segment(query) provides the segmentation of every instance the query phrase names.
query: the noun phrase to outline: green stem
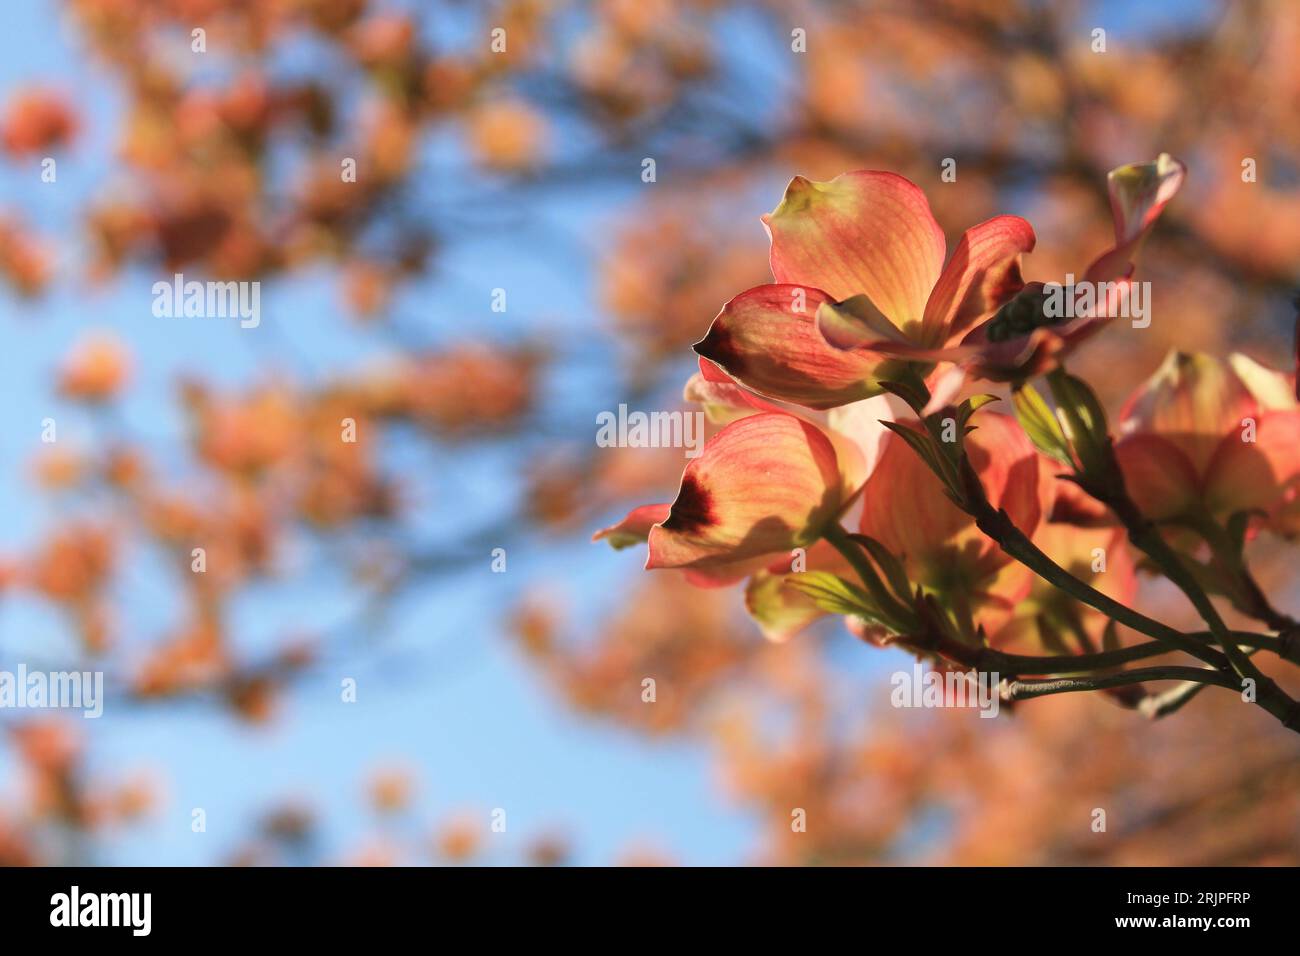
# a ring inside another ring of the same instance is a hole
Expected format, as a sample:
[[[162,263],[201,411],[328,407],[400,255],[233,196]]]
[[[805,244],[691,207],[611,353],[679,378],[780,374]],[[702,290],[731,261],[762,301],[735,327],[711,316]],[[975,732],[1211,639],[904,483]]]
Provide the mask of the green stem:
[[[1195,516],[1190,524],[1209,546],[1213,559],[1223,572],[1231,576],[1236,586],[1237,597],[1233,600],[1234,605],[1250,616],[1265,623],[1271,629],[1281,632],[1300,630],[1300,623],[1289,615],[1274,608],[1247,565],[1239,545],[1224,527],[1209,514]]]
[[[1105,502],[1114,512],[1126,529],[1133,544],[1150,557],[1170,581],[1184,593],[1208,626],[1225,653],[1240,683],[1249,680],[1255,685],[1256,703],[1279,719],[1287,727],[1300,733],[1300,705],[1259,669],[1238,644],[1210,598],[1152,522],[1145,518],[1124,490]]]
[[[1058,565],[1017,528],[1005,512],[995,509],[982,494],[970,503],[977,526],[1009,555],[1064,592],[1134,630],[1162,642],[1170,649],[1180,650],[1218,668],[1228,662],[1224,655],[1198,642],[1190,636],[1127,607],[1088,585]]]
[[[1104,652],[1069,655],[1027,655],[1006,653],[992,648],[964,644],[942,634],[904,635],[906,642],[918,650],[936,653],[955,663],[980,671],[994,671],[1011,674],[1058,674],[1117,668],[1125,664],[1171,652],[1172,648],[1165,641],[1157,640]],[[873,592],[884,585],[863,550],[837,524],[825,532],[825,539],[840,552],[854,569],[868,590]],[[1267,647],[1275,646],[1279,639],[1270,635],[1234,632],[1237,638],[1248,645]],[[1186,635],[1190,638],[1210,636],[1208,632]]]
[[[898,622],[901,626],[914,620],[915,616],[896,598],[891,594],[862,548],[850,538],[845,529],[835,522],[822,535],[848,561],[887,620]]]

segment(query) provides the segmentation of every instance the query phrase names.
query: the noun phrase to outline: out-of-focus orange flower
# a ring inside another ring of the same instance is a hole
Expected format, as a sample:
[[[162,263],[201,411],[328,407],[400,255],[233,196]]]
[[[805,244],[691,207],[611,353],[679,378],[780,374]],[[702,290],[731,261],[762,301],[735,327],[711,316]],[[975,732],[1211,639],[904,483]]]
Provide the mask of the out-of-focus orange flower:
[[[503,427],[518,419],[531,405],[535,383],[535,355],[520,351],[510,352],[476,344],[463,344],[441,352],[421,355],[397,368],[397,389],[388,393],[398,398],[400,405],[388,411],[411,415],[416,421],[439,431],[455,435],[473,431],[488,431]]]
[[[366,67],[398,66],[411,55],[414,48],[415,25],[409,16],[396,14],[381,14],[369,18],[357,24],[350,32],[349,45],[358,62]]]
[[[33,466],[34,478],[40,486],[51,491],[66,490],[76,485],[86,476],[88,463],[84,455],[68,447],[55,445],[43,449],[37,456]]]
[[[11,729],[11,735],[25,764],[41,774],[59,775],[68,772],[79,759],[82,750],[80,739],[64,721],[44,719],[26,722]]]
[[[466,862],[480,851],[482,836],[482,824],[470,813],[460,813],[443,823],[435,835],[434,844],[436,853],[447,862],[456,863]]]
[[[67,601],[85,598],[104,584],[112,569],[115,544],[113,535],[105,528],[87,524],[79,524],[66,527],[48,538],[39,552],[31,559],[28,570],[32,586],[54,601]]]
[[[534,109],[521,101],[507,100],[488,101],[476,107],[467,119],[467,130],[471,147],[479,162],[489,169],[506,172],[518,172],[526,170],[541,161],[547,135],[545,121]]]
[[[210,398],[200,393],[194,393],[192,403],[198,423],[197,445],[202,457],[216,467],[240,474],[256,474],[283,460],[299,443],[301,437],[299,416],[292,395],[280,388],[267,388],[256,391],[248,397],[229,401]]]
[[[59,385],[60,392],[67,397],[88,402],[102,402],[114,398],[128,381],[130,374],[130,355],[118,339],[108,334],[96,333],[84,338],[77,343],[60,372]]]
[[[263,819],[261,826],[262,831],[273,839],[290,843],[298,843],[310,835],[316,824],[315,816],[310,808],[295,802],[288,802],[270,811]]]
[[[0,214],[0,273],[20,295],[31,297],[40,294],[49,282],[54,267],[50,251],[13,217]]]
[[[146,815],[157,808],[159,797],[158,785],[150,776],[137,775],[115,788],[113,795],[113,804],[114,814],[119,820],[130,821]]]
[[[461,107],[475,88],[477,78],[474,69],[465,61],[452,57],[444,57],[432,60],[425,69],[423,84],[425,98],[431,108],[438,111]]]
[[[0,121],[0,145],[13,156],[29,155],[63,146],[72,139],[78,128],[77,116],[62,96],[48,90],[33,89],[20,92],[11,98]]]
[[[344,297],[349,308],[361,318],[371,318],[382,312],[388,304],[393,288],[393,276],[390,270],[373,262],[358,260],[348,263],[343,278]]]
[[[560,835],[553,834],[543,836],[534,840],[529,846],[527,853],[528,862],[532,865],[542,867],[551,867],[563,865],[570,855],[571,849],[567,841]]]
[[[131,448],[118,447],[110,450],[105,457],[102,470],[104,481],[121,490],[131,490],[137,488],[145,482],[148,476],[148,468],[142,456]]]
[[[237,675],[228,683],[226,691],[226,700],[237,715],[252,724],[266,723],[273,715],[279,698],[278,683],[267,674],[251,674],[249,675]]]
[[[671,867],[675,865],[674,859],[662,850],[652,846],[643,844],[639,844],[630,847],[621,853],[616,862],[616,866],[634,868],[648,868]]]
[[[38,866],[38,858],[34,850],[28,843],[28,836],[23,832],[23,828],[3,813],[0,813],[0,866],[13,867]]]
[[[222,644],[220,631],[211,623],[199,623],[190,629],[153,648],[135,677],[134,685],[136,693],[142,696],[166,696],[183,690],[208,687],[229,671],[229,659]]]
[[[385,814],[400,812],[409,806],[414,790],[414,781],[409,770],[397,767],[387,767],[374,772],[368,786],[370,803],[377,812]]]
[[[397,866],[401,855],[396,847],[386,843],[372,843],[361,847],[346,858],[343,865],[355,867],[373,868]]]
[[[387,183],[404,176],[409,170],[418,131],[412,118],[408,113],[385,101],[372,107],[366,118],[366,168],[371,169],[380,182]]]

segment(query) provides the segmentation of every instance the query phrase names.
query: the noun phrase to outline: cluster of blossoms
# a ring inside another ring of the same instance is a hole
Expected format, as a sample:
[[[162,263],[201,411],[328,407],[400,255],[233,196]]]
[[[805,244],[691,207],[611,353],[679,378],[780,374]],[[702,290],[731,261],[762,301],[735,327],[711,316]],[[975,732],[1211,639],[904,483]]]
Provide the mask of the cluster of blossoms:
[[[945,239],[920,188],[892,172],[856,171],[819,184],[796,176],[766,224],[774,282],[747,290],[726,304],[696,348],[700,367],[684,391],[721,428],[686,468],[674,502],[642,506],[595,535],[618,548],[648,542],[647,569],[681,569],[692,583],[707,587],[746,581],[746,607],[767,636],[785,640],[825,613],[842,615],[855,633],[876,643],[897,642],[945,666],[1019,663],[1019,673],[1074,673],[1089,653],[1111,674],[1123,663],[1175,649],[1190,652],[1234,679],[1257,674],[1236,644],[1219,652],[1210,638],[1194,639],[1127,610],[1135,588],[1133,547],[1196,600],[1216,592],[1281,635],[1264,635],[1289,653],[1289,619],[1269,606],[1245,567],[1243,544],[1264,528],[1286,535],[1300,529],[1296,379],[1245,358],[1173,354],[1122,408],[1114,436],[1092,389],[1063,369],[1067,355],[1117,317],[1133,285],[1139,249],[1185,177],[1183,164],[1165,154],[1152,162],[1119,167],[1108,175],[1115,241],[1079,272],[1086,305],[1065,315],[1045,306],[1058,286],[1024,281],[1020,259],[1037,241],[1028,221],[1003,215],[968,229],[945,262]],[[1042,648],[1077,660],[1031,668],[1026,655],[981,656],[1013,646]],[[1009,385],[1014,415],[983,409],[998,396],[978,392],[979,381]],[[1149,648],[1121,649],[1116,622],[1158,638]],[[1297,714],[1284,700],[1274,710],[1287,723]],[[1041,376],[1049,387],[1054,409],[1032,383]],[[1211,632],[1223,625],[1209,605]]]

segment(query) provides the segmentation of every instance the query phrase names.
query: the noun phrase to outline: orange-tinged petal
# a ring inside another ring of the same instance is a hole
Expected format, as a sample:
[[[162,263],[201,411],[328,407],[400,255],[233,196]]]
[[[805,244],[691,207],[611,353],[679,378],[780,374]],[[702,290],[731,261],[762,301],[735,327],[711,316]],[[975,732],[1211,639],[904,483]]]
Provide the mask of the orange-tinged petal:
[[[700,371],[690,377],[684,387],[683,396],[685,401],[700,404],[709,421],[717,424],[726,424],[737,419],[763,411],[781,412],[791,410],[768,401],[737,383],[702,356],[699,360]]]
[[[1084,529],[1060,523],[1043,523],[1034,537],[1034,543],[1059,565],[1108,596],[1124,604],[1132,604],[1136,597],[1138,584],[1134,559],[1125,531],[1117,527]],[[1059,620],[1067,615],[1076,615],[1093,638],[1099,640],[1109,619],[1099,613],[1079,603],[1052,585],[1033,575],[1029,591],[1017,604],[1014,615],[996,630],[990,628],[989,645],[1002,649],[1018,647],[1027,652],[1040,653],[1039,620],[1043,615]],[[1099,552],[1105,563],[1098,565]]]
[[[1295,396],[1294,376],[1269,368],[1241,353],[1231,353],[1227,362],[1262,410],[1286,410],[1293,409],[1300,405]]]
[[[1017,562],[1009,562],[994,571],[983,586],[972,590],[969,601],[973,625],[987,634],[996,634],[1007,627],[1008,623],[1023,606],[1037,578],[1033,571]]]
[[[1114,221],[1117,244],[1127,242],[1139,237],[1152,226],[1166,205],[1180,189],[1186,174],[1186,168],[1183,163],[1166,153],[1161,153],[1154,162],[1126,164],[1108,172],[1108,184]]]
[[[829,301],[829,295],[815,288],[776,284],[756,287],[731,299],[715,319],[704,339],[694,345],[694,350],[744,385],[768,397],[814,408],[829,408],[866,398],[880,390],[872,382],[872,373],[881,361],[880,356],[834,349],[824,341],[815,326],[815,315],[820,304]]]
[[[1224,514],[1254,510],[1271,511],[1281,504],[1300,476],[1300,411],[1279,411],[1260,414],[1253,429],[1238,429],[1224,438],[1209,465],[1204,484],[1204,503],[1213,514]]]
[[[812,182],[802,177],[793,178],[780,205],[763,220],[771,237],[771,267],[777,283],[794,283],[820,288],[837,302],[864,293],[896,326],[906,332],[920,324],[926,302],[942,268],[946,242],[922,191],[907,179],[889,172],[863,170],[845,173],[827,182]]]
[[[815,320],[818,331],[826,342],[834,348],[841,350],[868,348],[878,344],[914,345],[871,302],[867,296],[859,294],[839,303],[824,302],[818,307]]]
[[[684,398],[688,401],[700,403],[711,422],[722,425],[761,412],[775,412],[789,414],[821,427],[834,447],[848,501],[861,488],[878,458],[883,439],[889,433],[880,421],[892,421],[896,416],[891,397],[883,394],[823,411],[811,411],[789,403],[774,403],[741,386],[707,360],[700,357],[700,371],[689,379],[684,390]]]
[[[665,503],[638,506],[631,511],[618,523],[596,531],[592,537],[593,542],[606,539],[614,549],[619,550],[647,541],[651,527],[663,521],[669,515],[670,505]]]
[[[926,303],[921,339],[925,345],[938,346],[952,343],[1016,294],[1024,285],[1020,269],[1020,256],[1033,250],[1036,240],[1032,225],[1018,216],[1001,215],[966,230],[930,294]]]
[[[973,524],[970,517],[962,513],[944,496],[941,483],[922,460],[906,443],[891,436],[886,442],[879,463],[864,489],[861,532],[876,539],[892,552],[911,561],[925,562],[950,539]]]
[[[902,403],[888,395],[879,396],[831,409],[826,414],[827,431],[836,449],[847,498],[856,494],[876,467],[884,448],[889,431],[881,422],[895,420],[897,413],[894,406]]]
[[[679,567],[707,567],[811,544],[843,506],[842,484],[832,443],[816,426],[785,414],[763,413],[738,420],[722,429],[686,467],[679,492],[667,518],[650,530],[648,568]]]
[[[976,429],[965,437],[965,445],[971,462],[991,503],[1005,511],[1023,533],[1032,536],[1039,523],[1050,509],[1053,497],[1050,484],[1041,474],[1039,453],[1014,417],[1006,414],[986,411],[971,420]]]
[[[683,573],[685,580],[695,587],[708,589],[726,587],[745,579],[765,568],[771,560],[769,555],[761,555],[757,557],[744,558],[739,560],[686,569]]]
[[[1187,457],[1196,475],[1203,476],[1224,435],[1240,428],[1243,419],[1254,414],[1256,405],[1249,391],[1229,366],[1217,358],[1206,354],[1171,352],[1157,371],[1128,401],[1121,412],[1120,433],[1125,436],[1139,433],[1156,434],[1177,446]]]
[[[1122,438],[1116,443],[1115,450],[1129,495],[1146,517],[1158,521],[1184,514],[1197,507],[1200,499],[1200,489],[1197,473],[1190,459],[1178,445],[1158,435],[1147,433],[1136,433]]]
[[[1089,266],[1084,276],[1085,280],[1095,282],[1108,281],[1132,274],[1135,260],[1143,242],[1166,205],[1180,189],[1186,174],[1186,166],[1164,152],[1154,162],[1124,165],[1107,174],[1116,238],[1115,246],[1103,254]]]
[[[861,530],[907,560],[916,582],[935,587],[970,587],[1002,566],[1008,560],[993,543],[975,528],[973,518],[958,509],[945,495],[940,481],[907,443],[891,438],[864,490]],[[1037,451],[1012,417],[997,413],[983,412],[974,421],[978,427],[966,437],[966,449],[992,504],[1005,510],[1023,533],[1032,534],[1045,512]]]

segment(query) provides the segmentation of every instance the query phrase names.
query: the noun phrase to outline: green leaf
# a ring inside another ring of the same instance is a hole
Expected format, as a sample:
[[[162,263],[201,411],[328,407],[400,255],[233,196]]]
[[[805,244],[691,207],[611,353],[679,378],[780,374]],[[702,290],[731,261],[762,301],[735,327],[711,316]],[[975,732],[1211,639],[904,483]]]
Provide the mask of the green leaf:
[[[1018,421],[1032,442],[1039,451],[1065,465],[1073,467],[1070,450],[1065,435],[1046,402],[1033,386],[1025,385],[1013,391],[1012,399]]]
[[[943,474],[937,461],[931,438],[928,433],[924,434],[899,423],[883,420],[880,423],[907,442],[912,449],[921,457],[926,464],[942,478]]]
[[[979,410],[987,405],[1000,400],[998,396],[990,394],[980,394],[969,398],[962,402],[958,409],[958,426],[965,433],[967,424],[972,416]]]
[[[917,415],[921,415],[930,398],[928,390],[922,380],[912,381],[891,380],[878,383],[883,389],[903,399],[913,410]]]
[[[1082,473],[1097,476],[1105,474],[1109,464],[1106,452],[1108,440],[1108,426],[1105,413],[1091,388],[1084,382],[1058,368],[1048,376],[1049,385],[1057,405],[1057,418],[1068,442],[1077,457]]]
[[[876,539],[862,534],[850,534],[850,539],[861,545],[884,575],[894,596],[905,605],[911,602],[911,585],[901,560]]]
[[[821,609],[832,614],[861,617],[872,623],[888,626],[864,590],[832,573],[823,571],[808,571],[786,577],[785,584],[807,595]]]

